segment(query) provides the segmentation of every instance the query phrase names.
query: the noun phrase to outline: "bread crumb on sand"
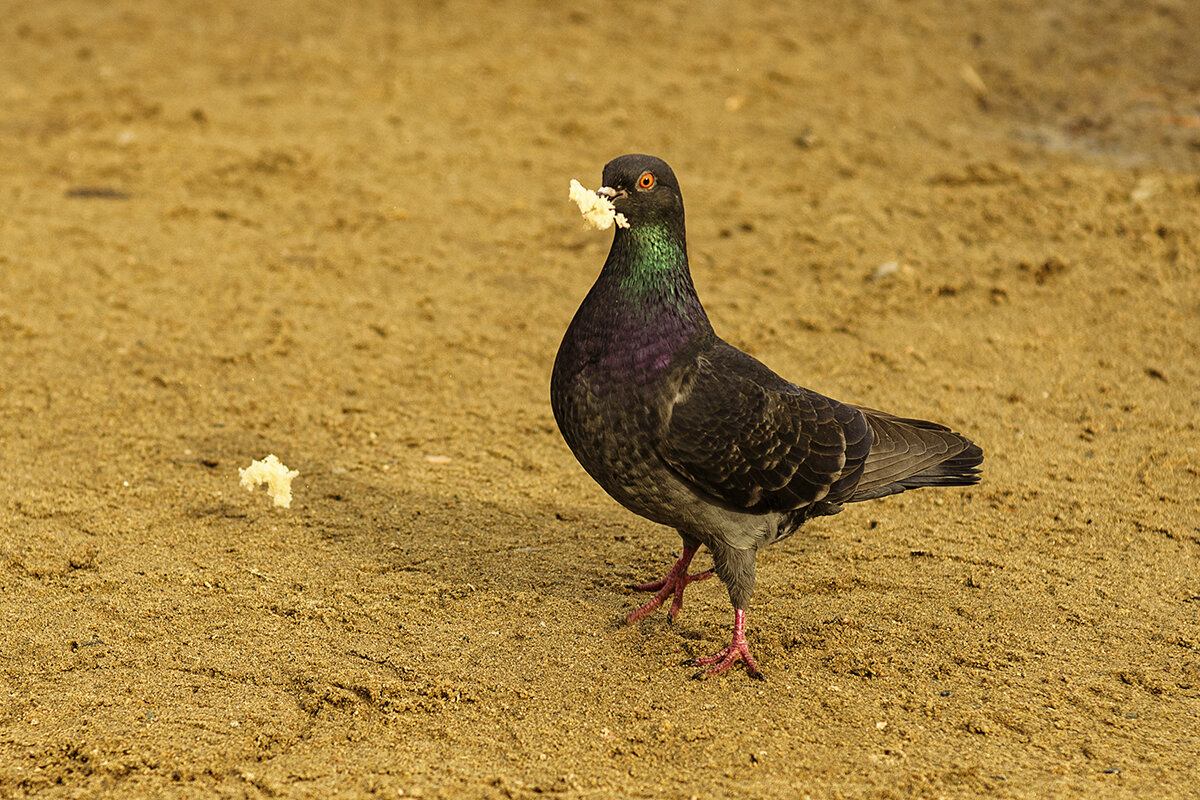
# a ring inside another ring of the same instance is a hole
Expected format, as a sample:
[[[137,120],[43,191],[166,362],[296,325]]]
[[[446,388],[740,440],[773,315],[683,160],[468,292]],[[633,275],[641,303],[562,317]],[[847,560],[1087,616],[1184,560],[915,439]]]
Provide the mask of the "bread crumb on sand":
[[[590,227],[600,230],[605,230],[611,227],[614,223],[619,227],[628,228],[628,223],[623,214],[615,212],[613,204],[610,200],[583,186],[577,180],[571,179],[570,185],[569,199],[577,204],[585,221]]]
[[[272,453],[262,460],[254,460],[249,467],[239,470],[241,486],[251,491],[264,482],[267,486],[267,491],[277,507],[290,508],[292,498],[291,482],[300,473],[295,470],[290,470]]]

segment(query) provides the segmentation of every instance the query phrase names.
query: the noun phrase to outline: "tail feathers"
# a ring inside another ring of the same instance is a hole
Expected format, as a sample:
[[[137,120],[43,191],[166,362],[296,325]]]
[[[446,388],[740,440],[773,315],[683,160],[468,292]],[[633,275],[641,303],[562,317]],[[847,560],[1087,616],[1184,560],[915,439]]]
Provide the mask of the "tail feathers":
[[[862,477],[848,503],[882,497],[915,488],[970,485],[978,483],[983,454],[980,447],[961,435],[940,424],[922,420],[902,418],[870,409],[860,408],[871,427],[874,439],[863,469]]]

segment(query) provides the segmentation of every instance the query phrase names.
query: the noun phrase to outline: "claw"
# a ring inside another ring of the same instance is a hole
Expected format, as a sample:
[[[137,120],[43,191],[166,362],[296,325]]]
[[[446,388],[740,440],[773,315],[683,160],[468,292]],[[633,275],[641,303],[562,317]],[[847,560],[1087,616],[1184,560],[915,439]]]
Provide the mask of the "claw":
[[[639,584],[628,584],[626,588],[636,591],[646,592],[655,591],[663,588],[667,584],[667,579],[665,578],[656,581]]]
[[[689,576],[686,571],[698,549],[685,547],[675,564],[663,579],[643,584],[632,585],[628,587],[637,591],[656,591],[656,595],[648,602],[628,615],[627,622],[632,623],[648,615],[662,605],[668,597],[675,595],[668,610],[668,616],[673,622],[682,608],[684,588],[690,583],[706,579],[714,575],[711,570]]]
[[[712,656],[697,658],[691,663],[696,666],[714,665],[710,669],[698,671],[691,677],[702,680],[723,673],[739,660],[745,662],[748,675],[754,679],[765,680],[751,654],[745,635],[745,617],[746,613],[744,609],[735,609],[735,618],[731,643]]]

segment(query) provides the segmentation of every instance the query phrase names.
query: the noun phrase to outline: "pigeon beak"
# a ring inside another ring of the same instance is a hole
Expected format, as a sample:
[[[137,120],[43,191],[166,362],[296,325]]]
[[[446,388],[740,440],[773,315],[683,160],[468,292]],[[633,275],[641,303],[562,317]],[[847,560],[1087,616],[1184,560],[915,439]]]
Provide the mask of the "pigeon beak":
[[[617,190],[611,187],[604,186],[596,190],[596,194],[611,201],[618,197],[625,197],[627,196],[626,192]]]

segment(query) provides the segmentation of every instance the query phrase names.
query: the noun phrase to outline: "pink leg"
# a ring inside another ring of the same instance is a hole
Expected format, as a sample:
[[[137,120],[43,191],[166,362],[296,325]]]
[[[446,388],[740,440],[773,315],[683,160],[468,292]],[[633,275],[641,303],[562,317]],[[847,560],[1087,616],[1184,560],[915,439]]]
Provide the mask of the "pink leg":
[[[682,608],[684,588],[690,583],[708,578],[713,574],[711,570],[688,576],[687,570],[698,549],[685,547],[680,556],[666,576],[661,580],[633,586],[636,591],[657,591],[656,595],[648,602],[628,615],[627,622],[632,623],[648,615],[662,605],[668,596],[675,595],[667,614],[673,622]]]
[[[745,662],[748,674],[753,678],[762,679],[763,677],[750,653],[748,643],[745,636],[745,623],[746,611],[742,609],[735,609],[735,616],[732,639],[730,644],[714,655],[696,659],[693,664],[700,666],[715,665],[708,669],[697,673],[694,677],[702,679],[721,674],[727,670],[740,659]]]

